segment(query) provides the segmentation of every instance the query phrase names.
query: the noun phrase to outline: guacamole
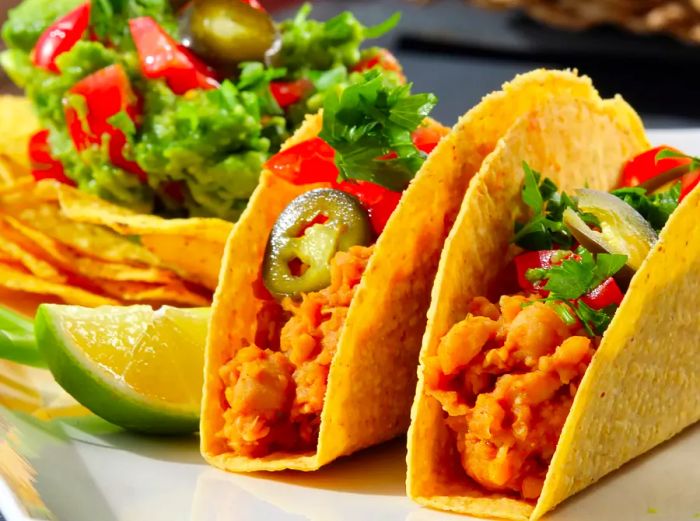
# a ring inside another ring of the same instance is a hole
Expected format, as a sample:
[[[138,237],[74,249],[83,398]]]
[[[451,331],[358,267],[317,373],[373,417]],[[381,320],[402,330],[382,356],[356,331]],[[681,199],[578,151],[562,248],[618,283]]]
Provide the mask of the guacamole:
[[[1,32],[8,48],[0,57],[0,63],[14,82],[25,90],[48,134],[47,143],[52,159],[64,173],[60,178],[86,191],[135,210],[170,216],[213,216],[236,221],[256,185],[262,165],[301,122],[305,114],[318,111],[327,92],[341,87],[377,53],[377,49],[360,50],[363,41],[388,31],[397,21],[395,17],[374,28],[367,28],[348,12],[324,22],[309,19],[310,6],[303,6],[295,18],[271,26],[277,43],[257,61],[222,65],[217,60],[195,54],[196,46],[188,47],[188,24],[196,5],[175,13],[167,0],[26,0],[12,11]],[[252,9],[257,20],[268,16],[257,3],[239,0],[236,9]],[[58,23],[65,39],[57,40],[50,34]]]

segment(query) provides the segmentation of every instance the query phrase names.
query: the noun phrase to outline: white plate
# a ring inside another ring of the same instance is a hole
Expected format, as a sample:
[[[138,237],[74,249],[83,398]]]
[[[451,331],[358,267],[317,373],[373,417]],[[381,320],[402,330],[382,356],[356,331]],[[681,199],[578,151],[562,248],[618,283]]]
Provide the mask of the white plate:
[[[309,474],[288,472],[276,474],[232,475],[210,468],[201,461],[196,438],[172,439],[142,437],[119,430],[92,416],[48,421],[0,406],[0,476],[34,476],[35,496],[28,478],[24,484],[0,481],[0,510],[8,521],[48,520],[69,521],[202,521],[293,520],[336,521],[347,520],[430,521],[467,519],[418,508],[404,496],[404,439],[373,448]],[[558,508],[548,519],[554,521],[700,520],[700,425],[696,425],[667,443],[622,468]],[[24,401],[52,402],[54,412],[61,401],[41,384],[42,374],[0,365],[0,404],[7,403],[9,388],[17,391],[14,407]],[[666,143],[700,155],[700,131],[676,130],[651,132],[655,143]],[[31,391],[22,391],[12,380],[42,390],[42,395],[31,398]],[[24,460],[14,460],[7,441],[18,450]]]

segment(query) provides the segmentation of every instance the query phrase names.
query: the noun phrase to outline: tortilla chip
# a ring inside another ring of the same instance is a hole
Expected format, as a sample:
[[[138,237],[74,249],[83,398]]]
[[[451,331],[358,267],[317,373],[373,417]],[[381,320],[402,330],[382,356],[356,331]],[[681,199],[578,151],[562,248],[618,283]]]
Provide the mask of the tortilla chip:
[[[581,78],[570,72],[539,71],[519,78],[485,100],[461,119],[453,131],[441,141],[412,182],[379,239],[352,302],[330,370],[316,454],[277,454],[258,459],[233,456],[216,434],[223,426],[222,385],[218,370],[241,346],[253,344],[258,312],[262,304],[255,292],[269,232],[280,212],[293,198],[318,185],[294,186],[265,171],[249,205],[227,242],[220,282],[215,297],[206,357],[205,386],[201,425],[201,449],[206,460],[215,466],[232,471],[275,470],[286,468],[313,470],[340,456],[399,435],[407,429],[416,380],[416,366],[432,284],[443,243],[457,214],[463,194],[484,158],[519,117],[552,97],[600,100],[588,78]],[[316,135],[322,123],[319,115],[307,118],[306,124],[285,144],[290,146]]]
[[[31,273],[43,279],[56,282],[65,282],[66,278],[52,265],[44,260],[23,249],[16,243],[7,238],[2,236],[0,228],[0,253],[6,259],[10,259],[22,265]]]
[[[466,194],[457,220],[445,244],[433,292],[421,354],[421,363],[436,352],[438,343],[451,327],[466,315],[469,302],[476,296],[498,294],[499,276],[514,254],[511,242],[514,221],[525,214],[520,193],[523,176],[522,160],[567,191],[584,186],[607,190],[615,186],[622,166],[626,160],[649,146],[638,118],[632,116],[633,110],[620,99],[608,101],[580,100],[550,102],[522,117],[486,159]],[[410,497],[423,505],[477,516],[524,520],[536,518],[572,492],[581,475],[600,474],[592,455],[577,450],[576,456],[579,468],[570,465],[564,470],[559,464],[561,456],[556,455],[548,480],[556,480],[560,488],[552,495],[547,482],[542,497],[546,504],[533,512],[533,503],[514,499],[505,494],[487,492],[469,479],[461,468],[458,456],[438,402],[425,394],[421,366],[408,441],[408,471],[407,490]],[[617,441],[583,436],[589,450],[602,450],[601,457],[620,463],[615,453],[624,452],[629,439],[620,432]],[[610,430],[619,421],[608,416],[604,422],[601,415],[596,426]],[[616,316],[616,323],[634,318],[621,307]],[[607,357],[602,345],[594,358],[596,367]],[[560,439],[560,448],[574,442],[571,432]],[[587,394],[582,385],[576,396],[576,403],[586,400]],[[626,400],[612,400],[624,409]],[[624,302],[635,298],[633,290]],[[575,403],[571,416],[575,418],[577,407]]]
[[[56,283],[43,280],[35,276],[19,270],[11,265],[0,263],[0,285],[11,290],[33,293],[43,295],[51,295],[59,297],[65,302],[70,304],[94,307],[104,305],[119,305],[118,301],[78,288],[64,284]]]
[[[131,238],[120,235],[110,229],[97,225],[72,221],[65,217],[57,205],[45,203],[7,213],[40,232],[65,245],[87,256],[109,262],[137,264],[159,267],[163,267],[163,261],[139,243],[137,238]]]
[[[224,251],[224,243],[214,242],[184,235],[185,236],[154,234],[141,235],[141,243],[166,264],[181,272],[187,279],[198,283],[211,290],[217,287],[219,273]]]
[[[93,280],[94,284],[107,294],[123,301],[134,303],[140,302],[163,303],[179,305],[190,307],[207,307],[210,303],[208,298],[187,288],[181,283],[173,283],[166,285],[149,284],[140,282],[105,280]]]
[[[170,271],[150,266],[140,267],[135,265],[106,262],[79,254],[45,234],[24,224],[15,218],[0,214],[0,233],[11,238],[29,252],[44,257],[65,271],[91,278],[98,278],[121,281],[134,281],[160,283],[174,282],[178,280],[177,275]]]
[[[148,234],[171,235],[182,235],[224,244],[233,226],[232,223],[220,219],[210,218],[165,219],[154,215],[137,214],[127,209],[112,204],[92,195],[67,186],[62,184],[58,190],[60,205],[65,215],[72,220],[107,226],[124,235],[139,235]]]

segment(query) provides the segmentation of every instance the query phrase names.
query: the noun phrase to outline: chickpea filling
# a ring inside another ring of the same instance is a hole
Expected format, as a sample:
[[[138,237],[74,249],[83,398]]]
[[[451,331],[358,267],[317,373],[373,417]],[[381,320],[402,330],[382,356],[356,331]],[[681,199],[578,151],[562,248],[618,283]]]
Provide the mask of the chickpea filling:
[[[271,333],[257,336],[256,344],[240,348],[231,360],[222,367],[219,372],[225,387],[223,403],[229,407],[224,413],[224,427],[218,434],[235,454],[250,457],[260,457],[277,452],[312,452],[316,447],[329,370],[351,302],[374,248],[354,245],[346,252],[337,252],[331,260],[331,284],[323,290],[302,294],[301,300],[283,299],[281,304],[274,303],[272,311],[259,318],[258,329]]]
[[[482,297],[475,298],[470,304],[466,318],[455,324],[441,340],[436,354],[425,361],[424,375],[427,392],[439,401],[446,416],[445,420],[454,437],[460,457],[460,464],[468,476],[489,491],[505,492],[526,500],[535,500],[540,495],[548,467],[578,387],[599,342],[599,338],[590,338],[578,322],[568,327],[550,305],[534,301],[540,297],[520,295],[502,296],[497,305]]]

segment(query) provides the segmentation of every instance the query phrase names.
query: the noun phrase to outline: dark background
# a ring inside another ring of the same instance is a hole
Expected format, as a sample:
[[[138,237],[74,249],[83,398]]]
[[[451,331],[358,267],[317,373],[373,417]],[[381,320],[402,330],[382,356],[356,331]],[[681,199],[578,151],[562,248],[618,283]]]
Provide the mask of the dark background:
[[[591,76],[602,93],[607,96],[620,92],[640,112],[649,128],[700,126],[700,107],[696,74],[700,64],[700,49],[664,37],[638,36],[609,27],[575,33],[552,29],[531,20],[520,13],[483,11],[467,5],[461,0],[436,0],[427,5],[405,0],[322,0],[315,3],[314,17],[325,18],[349,8],[366,24],[377,23],[399,9],[404,14],[400,27],[381,41],[396,53],[417,90],[435,92],[441,101],[434,115],[445,123],[450,124],[484,95],[518,73],[538,67],[573,67]],[[282,5],[274,10],[277,19],[292,13],[300,2],[289,1],[261,0],[265,6]],[[17,4],[20,0],[0,0],[0,18],[4,18],[8,6]],[[0,71],[0,89],[7,91],[11,88],[9,80]]]

